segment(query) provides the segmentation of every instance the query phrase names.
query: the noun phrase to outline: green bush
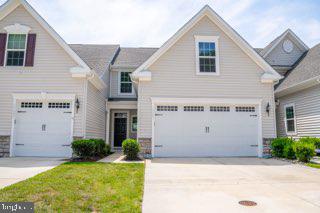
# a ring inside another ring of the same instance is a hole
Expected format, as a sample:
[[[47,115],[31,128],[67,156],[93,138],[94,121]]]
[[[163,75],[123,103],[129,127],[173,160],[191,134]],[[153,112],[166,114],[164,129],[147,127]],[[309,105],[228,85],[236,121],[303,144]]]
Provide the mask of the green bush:
[[[278,157],[285,157],[284,154],[284,149],[287,144],[292,144],[293,142],[294,141],[290,138],[277,138],[273,140],[271,144],[272,154],[273,156]]]
[[[302,139],[301,137],[299,141],[305,143],[309,143],[314,144],[314,145],[316,149],[320,149],[320,138],[310,137],[303,137]]]
[[[298,142],[294,143],[293,148],[297,159],[302,162],[309,162],[311,158],[315,155],[315,145],[312,143],[306,142],[303,140],[299,140]]]
[[[291,142],[287,142],[285,145],[283,152],[283,156],[288,159],[292,159],[290,160],[296,159],[295,152],[293,148],[294,143],[293,141]]]
[[[102,157],[106,155],[110,152],[110,146],[106,144],[104,140],[100,139],[80,139],[82,140],[77,140],[72,142],[72,149],[74,154],[79,157],[83,158]]]
[[[125,140],[124,140],[122,144],[122,148],[127,160],[134,160],[138,159],[138,154],[140,151],[140,146],[136,139],[127,139]]]

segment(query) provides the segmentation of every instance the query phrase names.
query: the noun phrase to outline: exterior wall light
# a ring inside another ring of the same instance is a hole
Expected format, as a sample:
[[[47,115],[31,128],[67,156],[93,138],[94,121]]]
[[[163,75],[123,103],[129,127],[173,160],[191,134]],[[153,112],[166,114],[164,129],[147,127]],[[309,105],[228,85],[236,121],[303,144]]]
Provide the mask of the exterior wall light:
[[[80,103],[78,97],[75,102],[75,103],[76,110],[77,114],[80,107]]]
[[[270,111],[270,106],[269,101],[266,107],[266,111],[269,117]]]

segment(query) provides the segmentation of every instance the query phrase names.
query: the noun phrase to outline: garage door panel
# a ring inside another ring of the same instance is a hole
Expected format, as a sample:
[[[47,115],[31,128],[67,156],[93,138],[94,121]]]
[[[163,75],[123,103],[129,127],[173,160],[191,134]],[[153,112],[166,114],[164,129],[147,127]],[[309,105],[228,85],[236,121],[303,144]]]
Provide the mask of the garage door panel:
[[[155,124],[155,144],[159,146],[154,148],[154,153],[156,157],[190,157],[233,156],[257,156],[258,152],[258,114],[256,106],[241,106],[236,109],[236,105],[222,106],[217,107],[203,106],[203,111],[198,107],[193,107],[192,111],[189,105],[179,105],[178,110],[169,116],[169,112],[164,116],[156,117]],[[189,107],[187,112],[185,106]]]
[[[18,102],[17,105],[18,106],[14,130],[14,156],[33,156],[56,157],[70,157],[72,153],[70,145],[71,141],[71,107],[70,103],[66,102],[50,102],[46,103],[42,102]]]

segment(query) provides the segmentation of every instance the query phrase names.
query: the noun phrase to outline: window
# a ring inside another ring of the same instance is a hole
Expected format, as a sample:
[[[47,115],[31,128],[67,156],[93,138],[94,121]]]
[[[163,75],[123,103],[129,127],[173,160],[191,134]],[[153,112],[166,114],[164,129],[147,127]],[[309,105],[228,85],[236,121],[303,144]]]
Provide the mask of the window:
[[[133,132],[137,132],[137,116],[132,116],[131,131]]]
[[[6,65],[9,66],[22,66],[24,65],[24,61],[26,49],[26,34],[9,34],[8,38],[7,47],[7,58]]]
[[[132,83],[130,77],[130,72],[120,72],[120,94],[132,94],[133,92]]]
[[[204,110],[204,106],[184,106],[184,111],[195,112],[203,112]]]
[[[206,36],[196,36],[196,66],[197,74],[213,75],[217,75],[219,74],[219,70],[218,49],[218,37]]]
[[[49,108],[58,108],[69,109],[70,107],[70,103],[62,102],[49,102],[48,107]]]
[[[255,107],[247,106],[237,106],[236,108],[236,112],[255,112]]]
[[[230,111],[230,107],[228,106],[210,106],[210,111],[217,112],[229,112]]]
[[[178,106],[157,106],[157,111],[178,111]]]
[[[295,134],[296,132],[295,116],[295,112],[294,105],[292,104],[290,104],[285,106],[285,125],[287,134]]]
[[[39,102],[22,102],[21,104],[21,108],[42,108],[43,103]]]

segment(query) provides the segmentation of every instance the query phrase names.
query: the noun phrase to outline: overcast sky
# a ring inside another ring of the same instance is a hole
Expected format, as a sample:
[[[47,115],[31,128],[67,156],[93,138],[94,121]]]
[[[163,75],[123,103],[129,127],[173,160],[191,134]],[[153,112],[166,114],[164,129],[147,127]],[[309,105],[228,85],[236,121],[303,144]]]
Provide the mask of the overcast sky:
[[[243,37],[254,47],[263,47],[277,36],[290,27],[310,48],[320,42],[320,0],[210,0],[99,0],[29,0],[29,2],[64,39],[69,43],[121,44],[123,46],[159,47],[196,13],[207,3],[238,32]],[[0,0],[1,4],[6,0]]]

